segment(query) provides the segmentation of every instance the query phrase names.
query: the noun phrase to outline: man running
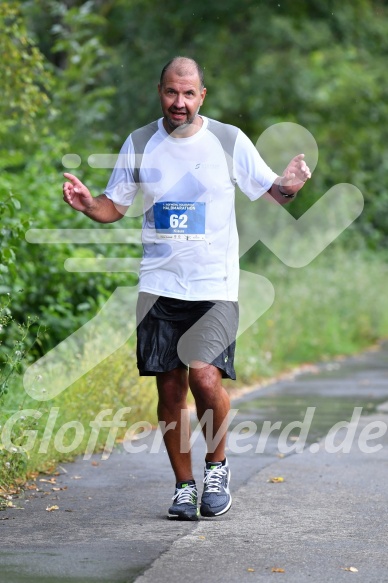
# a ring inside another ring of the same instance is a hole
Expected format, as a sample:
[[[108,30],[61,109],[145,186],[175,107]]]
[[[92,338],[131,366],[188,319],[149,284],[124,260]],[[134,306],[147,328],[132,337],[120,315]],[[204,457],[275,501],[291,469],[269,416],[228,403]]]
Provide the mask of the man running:
[[[122,218],[140,189],[143,195],[144,213],[142,238],[144,251],[140,269],[139,292],[137,311],[137,356],[139,375],[155,375],[158,393],[158,419],[164,431],[164,440],[176,481],[175,491],[168,517],[182,520],[197,520],[199,515],[209,517],[222,515],[230,509],[232,500],[229,488],[230,471],[225,452],[227,422],[230,405],[228,394],[222,385],[222,378],[235,379],[234,352],[238,321],[238,284],[239,270],[238,237],[235,218],[234,200],[236,184],[253,201],[264,195],[283,205],[292,200],[311,174],[302,154],[293,158],[281,177],[273,172],[264,162],[248,137],[238,128],[198,115],[206,95],[202,69],[193,59],[177,56],[163,68],[158,89],[163,117],[133,132],[126,140],[104,193],[94,198],[85,185],[72,174],[63,174],[68,180],[63,187],[64,200],[74,209],[101,223],[110,223]],[[207,446],[204,473],[204,486],[199,510],[197,486],[193,476],[190,447],[190,424],[186,398],[189,388],[193,394],[198,418],[202,423]]]

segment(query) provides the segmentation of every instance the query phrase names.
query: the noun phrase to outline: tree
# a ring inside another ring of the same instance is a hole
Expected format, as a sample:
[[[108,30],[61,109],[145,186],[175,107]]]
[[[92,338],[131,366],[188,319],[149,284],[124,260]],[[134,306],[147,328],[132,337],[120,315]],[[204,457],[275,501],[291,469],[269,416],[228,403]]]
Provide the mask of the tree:
[[[21,129],[18,135],[23,136],[24,141],[28,142],[36,129],[36,120],[42,113],[49,103],[50,76],[45,65],[45,59],[31,39],[27,31],[25,22],[21,15],[19,2],[11,1],[0,3],[0,25],[2,32],[0,36],[0,52],[2,56],[2,66],[0,70],[0,83],[2,90],[0,96],[0,117],[2,121],[0,128],[1,134],[10,136],[16,127]]]

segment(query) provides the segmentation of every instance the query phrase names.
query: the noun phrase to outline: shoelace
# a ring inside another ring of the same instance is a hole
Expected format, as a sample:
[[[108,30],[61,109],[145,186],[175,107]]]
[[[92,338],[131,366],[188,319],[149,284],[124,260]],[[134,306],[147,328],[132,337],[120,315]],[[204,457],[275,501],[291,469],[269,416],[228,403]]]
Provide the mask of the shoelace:
[[[223,477],[227,476],[227,469],[223,466],[212,469],[206,469],[205,476],[203,481],[205,485],[206,492],[220,492],[221,490]]]
[[[172,499],[172,500],[178,504],[182,504],[186,503],[195,504],[195,500],[197,496],[197,490],[196,485],[189,485],[184,488],[181,488],[177,490]]]

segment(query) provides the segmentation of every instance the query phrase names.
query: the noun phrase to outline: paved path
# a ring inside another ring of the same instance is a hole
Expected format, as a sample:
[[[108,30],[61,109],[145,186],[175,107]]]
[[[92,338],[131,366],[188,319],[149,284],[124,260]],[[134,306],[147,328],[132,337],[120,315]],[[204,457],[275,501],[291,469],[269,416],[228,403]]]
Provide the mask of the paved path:
[[[12,509],[0,513],[0,583],[117,583],[234,582],[280,580],[289,583],[359,581],[363,583],[388,582],[388,430],[388,353],[387,349],[319,367],[317,374],[303,374],[250,393],[232,404],[239,411],[231,426],[228,455],[232,471],[233,508],[225,516],[214,519],[203,519],[196,523],[172,522],[164,518],[174,488],[166,452],[150,453],[155,434],[133,443],[134,447],[147,446],[143,453],[128,453],[121,447],[103,462],[98,456],[63,466],[54,486],[67,489],[54,492],[50,483],[37,481],[40,492],[29,491],[24,498],[13,502],[24,510]],[[198,483],[202,474],[203,442],[198,439],[194,445],[194,464]],[[270,425],[279,422],[281,426],[263,441],[263,421]],[[336,430],[335,423],[349,421],[353,417],[353,423],[340,427],[333,438],[326,437],[329,430]],[[289,433],[282,450],[280,434]],[[46,507],[58,504],[59,510],[47,512]],[[236,447],[245,447],[249,451],[238,453]],[[280,477],[285,481],[274,483],[269,480]],[[302,425],[290,429],[293,421]],[[304,451],[295,454],[297,446]],[[366,453],[368,447],[377,451]]]

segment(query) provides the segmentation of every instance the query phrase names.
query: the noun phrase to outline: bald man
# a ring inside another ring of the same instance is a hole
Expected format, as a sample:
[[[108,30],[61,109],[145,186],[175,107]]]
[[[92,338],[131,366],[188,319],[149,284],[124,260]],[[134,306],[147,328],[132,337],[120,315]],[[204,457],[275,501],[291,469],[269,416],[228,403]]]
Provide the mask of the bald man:
[[[144,210],[142,238],[144,252],[140,272],[137,312],[137,362],[140,375],[155,375],[158,394],[158,416],[175,479],[173,502],[168,511],[168,518],[183,520],[198,520],[199,515],[210,517],[222,515],[230,509],[232,501],[229,487],[230,471],[225,452],[228,416],[230,405],[228,394],[222,385],[222,378],[235,379],[234,355],[238,321],[238,283],[239,271],[238,238],[235,217],[234,200],[236,184],[252,201],[268,195],[281,204],[290,202],[311,175],[302,154],[291,160],[281,177],[265,164],[253,144],[242,131],[199,114],[206,95],[202,68],[193,60],[185,57],[175,57],[163,68],[158,88],[163,117],[128,135],[104,193],[94,198],[85,185],[75,176],[65,173],[68,180],[63,187],[64,200],[74,209],[99,222],[108,223],[122,219],[138,192],[142,191]],[[190,423],[186,395],[191,390],[207,446],[201,502],[198,510],[198,492],[193,474],[190,447]]]

